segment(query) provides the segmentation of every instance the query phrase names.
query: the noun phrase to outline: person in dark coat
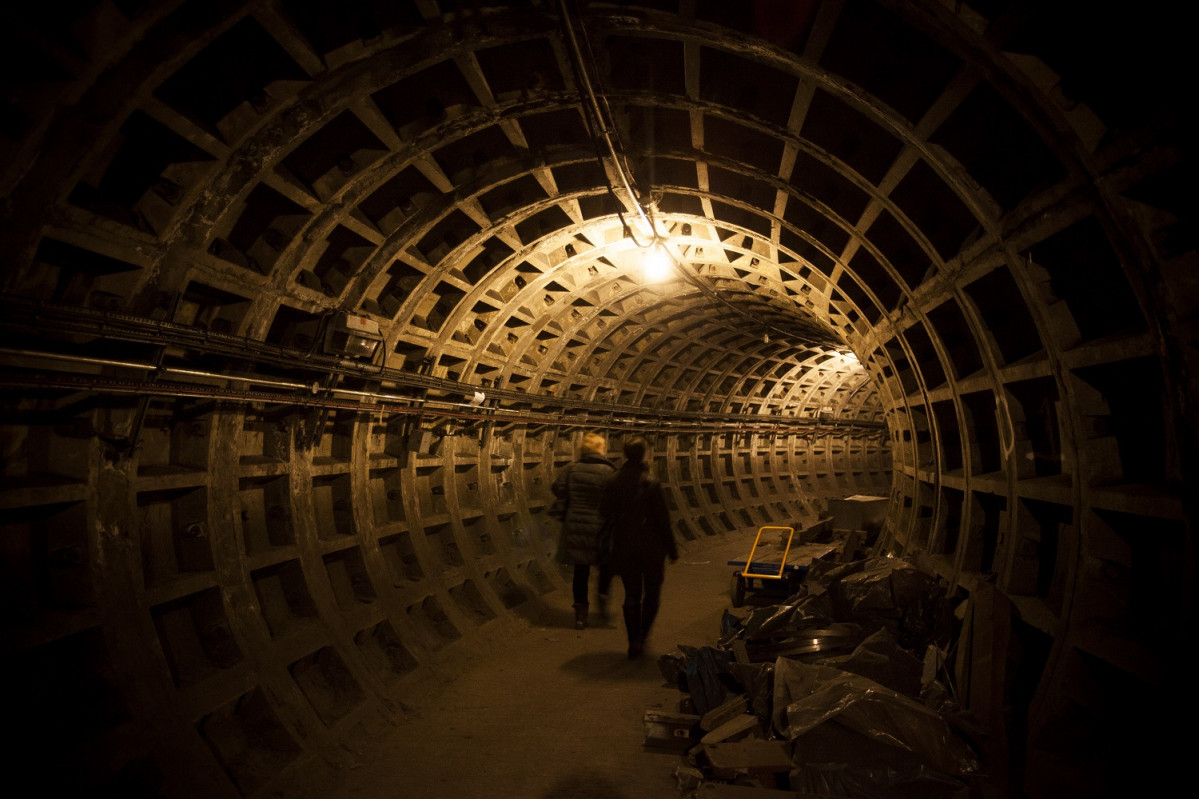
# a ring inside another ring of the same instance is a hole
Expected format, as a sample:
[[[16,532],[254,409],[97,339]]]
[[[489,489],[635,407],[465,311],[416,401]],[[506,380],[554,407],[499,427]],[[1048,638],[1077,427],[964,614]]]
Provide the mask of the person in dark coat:
[[[665,568],[665,558],[676,561],[678,554],[663,491],[659,482],[653,478],[646,462],[647,442],[643,437],[628,440],[623,448],[626,461],[607,485],[600,507],[601,514],[612,523],[612,551],[610,561],[611,573],[620,575],[624,588],[623,614],[627,633],[629,659],[637,658],[642,654],[647,636],[658,611]]]
[[[598,613],[601,621],[606,620],[611,573],[608,567],[608,545],[599,539],[604,520],[598,508],[605,485],[616,469],[606,457],[606,440],[598,434],[590,433],[583,436],[578,460],[569,464],[559,473],[551,487],[553,493],[564,506],[561,515],[562,522],[557,560],[574,566],[572,585],[576,629],[583,629],[587,624],[589,608],[588,594],[591,566],[598,566],[597,589]]]

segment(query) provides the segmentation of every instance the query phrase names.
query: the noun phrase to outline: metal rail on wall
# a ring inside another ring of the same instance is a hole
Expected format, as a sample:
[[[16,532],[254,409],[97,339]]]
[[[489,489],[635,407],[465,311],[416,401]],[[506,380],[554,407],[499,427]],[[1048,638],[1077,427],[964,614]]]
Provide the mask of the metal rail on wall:
[[[0,348],[0,390],[64,390],[116,395],[201,398],[234,403],[259,403],[315,409],[351,410],[374,414],[415,414],[509,425],[530,424],[558,427],[582,427],[688,433],[838,434],[879,435],[887,431],[884,422],[852,419],[731,414],[642,408],[466,383],[338,357],[302,351],[247,338],[125,314],[41,303],[7,303],[6,312],[0,320],[0,329],[27,335],[26,346]],[[174,361],[159,359],[136,360],[92,354],[94,349],[57,340],[54,350],[44,336],[47,329],[63,335],[138,343],[179,352]],[[215,359],[237,367],[237,372],[195,368],[187,362],[210,362]],[[287,370],[303,379],[287,379],[256,369]],[[353,387],[328,380],[329,376],[356,379]]]

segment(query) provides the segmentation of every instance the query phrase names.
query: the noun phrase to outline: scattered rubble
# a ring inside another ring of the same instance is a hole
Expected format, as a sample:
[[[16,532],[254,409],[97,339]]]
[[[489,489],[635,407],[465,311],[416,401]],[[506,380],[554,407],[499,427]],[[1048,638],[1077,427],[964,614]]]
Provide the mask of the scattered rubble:
[[[780,603],[724,613],[716,646],[679,647],[658,660],[664,679],[680,690],[679,713],[646,712],[646,745],[670,746],[684,753],[685,762],[673,774],[681,795],[690,799],[747,799],[841,797],[873,799],[965,799],[983,773],[967,728],[954,717],[958,710],[944,666],[954,618],[938,579],[903,559],[866,556],[845,560],[840,547],[826,559],[813,560],[797,592]]]

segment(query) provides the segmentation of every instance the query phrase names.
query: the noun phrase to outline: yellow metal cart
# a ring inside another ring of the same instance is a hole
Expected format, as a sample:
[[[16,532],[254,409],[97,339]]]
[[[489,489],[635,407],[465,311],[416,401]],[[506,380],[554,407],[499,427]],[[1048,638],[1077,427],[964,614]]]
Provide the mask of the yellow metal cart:
[[[733,607],[744,606],[747,593],[753,591],[761,591],[787,595],[796,593],[813,560],[823,557],[836,548],[833,544],[822,544],[794,545],[796,532],[793,527],[767,525],[759,528],[749,555],[745,558],[729,560],[728,565],[735,567],[730,584],[730,599]]]

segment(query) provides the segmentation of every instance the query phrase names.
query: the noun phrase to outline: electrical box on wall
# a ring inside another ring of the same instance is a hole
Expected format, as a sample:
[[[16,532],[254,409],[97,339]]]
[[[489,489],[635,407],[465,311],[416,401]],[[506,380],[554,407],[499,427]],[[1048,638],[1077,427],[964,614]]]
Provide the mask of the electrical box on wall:
[[[326,331],[324,346],[326,354],[364,360],[372,360],[383,340],[378,323],[369,318],[343,312],[330,321]]]

